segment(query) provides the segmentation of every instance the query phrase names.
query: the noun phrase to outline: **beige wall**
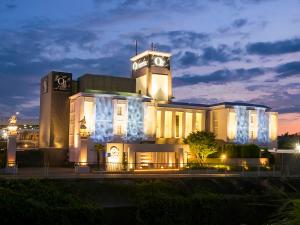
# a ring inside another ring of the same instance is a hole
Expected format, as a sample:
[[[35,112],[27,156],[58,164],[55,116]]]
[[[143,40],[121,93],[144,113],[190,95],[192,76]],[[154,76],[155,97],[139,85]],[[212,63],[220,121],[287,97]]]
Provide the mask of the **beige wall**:
[[[205,130],[205,118],[206,114],[204,110],[186,109],[180,108],[158,107],[157,112],[157,130],[156,137],[158,143],[179,143],[175,139],[182,139],[188,136],[189,133],[198,130]],[[180,117],[179,118],[179,130],[176,126],[176,116]]]

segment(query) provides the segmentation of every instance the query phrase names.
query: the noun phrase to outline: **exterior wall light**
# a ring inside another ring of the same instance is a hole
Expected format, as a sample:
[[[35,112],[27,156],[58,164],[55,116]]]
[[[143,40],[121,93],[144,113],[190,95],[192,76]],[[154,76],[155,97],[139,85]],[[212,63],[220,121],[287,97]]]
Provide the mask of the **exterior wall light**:
[[[226,154],[222,154],[220,157],[222,162],[223,162],[227,159],[227,155]]]
[[[295,150],[299,152],[300,152],[300,144],[298,142],[295,146]]]

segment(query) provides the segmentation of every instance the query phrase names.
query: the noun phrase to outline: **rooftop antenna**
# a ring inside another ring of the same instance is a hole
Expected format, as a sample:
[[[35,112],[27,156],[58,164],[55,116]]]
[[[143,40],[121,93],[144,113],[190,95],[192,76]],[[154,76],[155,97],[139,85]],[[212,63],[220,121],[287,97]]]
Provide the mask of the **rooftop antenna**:
[[[154,44],[155,43],[151,42],[151,50],[154,51]]]
[[[135,55],[139,54],[138,53],[138,44],[136,39],[135,41]]]

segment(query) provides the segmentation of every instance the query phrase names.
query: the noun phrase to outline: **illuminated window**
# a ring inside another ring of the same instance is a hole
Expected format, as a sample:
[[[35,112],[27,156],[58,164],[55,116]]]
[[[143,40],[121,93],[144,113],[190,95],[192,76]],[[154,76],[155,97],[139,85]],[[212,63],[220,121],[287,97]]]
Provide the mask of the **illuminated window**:
[[[153,74],[152,76],[152,80],[151,97],[159,101],[164,101],[168,100],[168,77],[167,75]]]
[[[217,112],[213,112],[213,132],[217,137],[218,135],[218,123]]]
[[[229,140],[234,140],[236,137],[237,121],[236,117],[236,113],[234,112],[229,112],[228,125],[227,130],[228,128],[227,133],[228,131],[227,135]]]
[[[172,112],[170,111],[165,111],[165,117],[164,124],[165,122],[164,131],[164,137],[167,138],[171,138],[172,136]]]
[[[278,119],[276,114],[270,114],[269,117],[269,138],[273,141],[277,139],[277,119]]]
[[[122,125],[117,125],[117,135],[122,135],[123,134],[123,130]]]
[[[249,128],[249,136],[250,140],[255,140],[257,138],[258,130],[258,124],[257,115],[256,111],[250,111]]]
[[[175,124],[176,122],[175,133],[175,137],[178,138],[182,137],[182,112],[176,112],[176,119]]]
[[[196,113],[196,118],[195,129],[199,131],[203,130],[202,129],[202,113]]]
[[[157,111],[157,124],[156,122],[157,126],[156,137],[159,138],[161,137],[161,111]]]
[[[118,105],[117,108],[117,114],[118,116],[122,116],[123,114],[123,107],[120,105]]]
[[[185,129],[185,137],[187,137],[192,131],[192,121],[193,123],[192,119],[192,115],[194,114],[187,112],[186,114]]]

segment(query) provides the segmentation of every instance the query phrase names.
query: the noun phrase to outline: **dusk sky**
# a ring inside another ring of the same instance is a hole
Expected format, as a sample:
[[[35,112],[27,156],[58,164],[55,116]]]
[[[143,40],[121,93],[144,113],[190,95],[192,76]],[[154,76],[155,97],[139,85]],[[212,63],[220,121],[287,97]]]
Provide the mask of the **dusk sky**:
[[[167,51],[172,53],[173,84],[175,100],[199,103],[214,103],[226,101],[248,102],[267,105],[279,112],[279,133],[300,131],[300,0],[157,0],[53,0],[49,1],[33,0],[0,0],[0,117],[19,111],[21,117],[39,117],[39,86],[40,78],[52,70],[72,72],[74,79],[85,73],[107,74],[121,76],[130,76],[130,58],[135,52],[134,41],[137,40],[139,52],[150,48],[151,42],[156,43],[158,51]]]

